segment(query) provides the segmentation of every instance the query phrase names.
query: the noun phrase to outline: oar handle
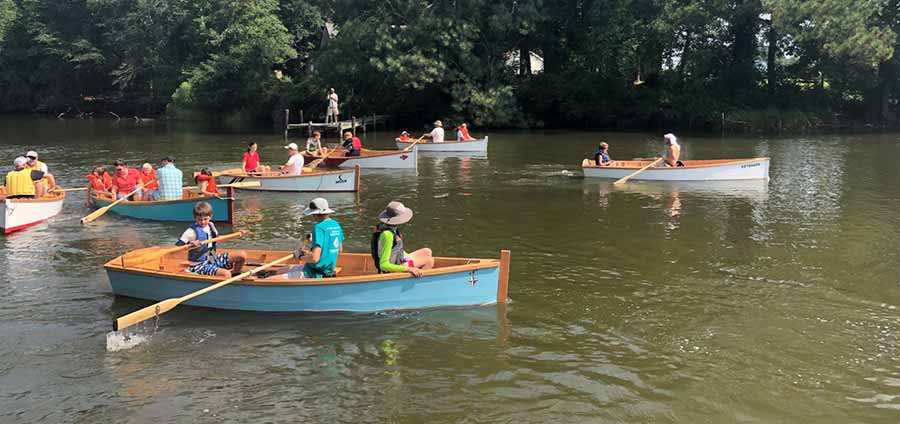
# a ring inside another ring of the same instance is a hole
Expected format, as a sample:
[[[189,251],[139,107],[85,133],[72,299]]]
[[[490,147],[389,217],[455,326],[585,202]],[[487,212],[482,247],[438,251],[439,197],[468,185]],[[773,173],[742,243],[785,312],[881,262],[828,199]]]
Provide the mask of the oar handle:
[[[81,219],[81,223],[85,224],[89,223],[93,221],[104,214],[110,209],[126,199],[131,196],[135,194],[142,189],[148,184],[149,184],[158,180],[154,179],[148,182],[142,182],[131,192],[121,198],[116,200],[110,204],[95,211]]]
[[[408,151],[412,149],[416,144],[420,142],[424,139],[425,135],[423,134],[420,138],[416,140],[411,144],[402,150],[407,151]]]
[[[138,254],[128,258],[127,253],[123,259],[130,262],[133,265],[143,263],[174,253],[185,250],[190,250],[194,248],[194,246],[190,243],[180,246],[162,249],[143,255]],[[242,236],[248,233],[247,231],[238,231],[228,234],[219,236],[205,241],[203,244],[206,244],[225,241]]]
[[[202,289],[178,298],[170,298],[126,315],[116,319],[113,323],[113,327],[114,331],[119,331],[126,328],[169,311],[180,304],[191,299],[222,287],[233,282],[243,279],[258,272],[290,260],[294,258],[293,252],[288,255],[217,283]]]
[[[617,185],[625,182],[634,176],[638,174],[655,165],[664,159],[662,157],[658,157],[653,161],[649,164],[630,174],[616,181],[612,184]]]

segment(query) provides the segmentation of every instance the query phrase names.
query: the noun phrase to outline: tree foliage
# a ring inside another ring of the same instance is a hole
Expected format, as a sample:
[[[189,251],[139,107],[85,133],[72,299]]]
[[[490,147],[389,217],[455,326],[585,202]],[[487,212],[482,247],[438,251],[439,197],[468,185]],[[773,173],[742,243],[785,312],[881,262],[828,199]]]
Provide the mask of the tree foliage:
[[[438,117],[453,122],[465,120],[482,126],[707,127],[722,125],[722,114],[736,116],[735,125],[758,116],[770,127],[780,126],[779,110],[793,122],[815,122],[851,118],[865,122],[894,124],[900,96],[900,61],[897,56],[900,0],[605,0],[388,0],[377,2],[354,0],[0,0],[0,111],[116,110],[145,114],[168,112],[177,117],[241,114],[263,119],[286,107],[303,109],[314,119],[323,114],[326,88],[337,88],[345,114],[391,113],[401,122],[421,125]]]

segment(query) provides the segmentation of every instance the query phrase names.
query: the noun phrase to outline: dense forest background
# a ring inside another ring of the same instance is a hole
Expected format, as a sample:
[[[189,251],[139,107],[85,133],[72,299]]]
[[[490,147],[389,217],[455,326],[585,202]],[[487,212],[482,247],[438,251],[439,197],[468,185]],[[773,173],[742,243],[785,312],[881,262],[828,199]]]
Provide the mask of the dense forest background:
[[[495,127],[688,128],[766,130],[846,127],[891,127],[897,124],[900,63],[897,56],[900,0],[499,0],[0,0],[0,112],[37,112],[83,116],[138,115],[193,119],[279,120],[283,108],[305,109],[307,119],[323,119],[326,89],[333,86],[341,96],[343,114],[391,114],[398,123],[422,125],[436,118]]]

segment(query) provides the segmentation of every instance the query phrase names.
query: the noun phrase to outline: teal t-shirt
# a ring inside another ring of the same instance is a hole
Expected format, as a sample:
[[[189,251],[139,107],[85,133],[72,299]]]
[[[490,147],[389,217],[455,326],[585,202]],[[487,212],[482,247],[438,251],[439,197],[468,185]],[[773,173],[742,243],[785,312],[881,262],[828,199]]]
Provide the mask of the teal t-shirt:
[[[314,225],[312,240],[309,247],[310,251],[317,246],[321,247],[320,259],[316,264],[308,263],[304,266],[304,274],[309,278],[321,278],[325,275],[333,272],[340,250],[341,243],[345,240],[341,226],[334,220],[330,218]]]

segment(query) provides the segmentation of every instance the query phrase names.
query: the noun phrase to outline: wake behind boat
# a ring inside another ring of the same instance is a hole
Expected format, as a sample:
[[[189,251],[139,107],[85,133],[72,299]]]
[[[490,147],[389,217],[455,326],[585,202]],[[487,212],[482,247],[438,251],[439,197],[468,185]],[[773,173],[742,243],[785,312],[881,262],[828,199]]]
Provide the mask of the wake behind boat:
[[[415,144],[420,152],[463,152],[486,153],[488,144],[488,136],[481,139],[462,141],[445,141],[440,143],[428,142],[422,141]],[[402,141],[399,139],[395,139],[398,149],[404,149],[413,144],[416,140]]]
[[[240,189],[263,191],[298,192],[354,192],[359,190],[360,174],[360,168],[358,165],[349,170],[310,170],[306,167],[301,175],[288,175],[277,172],[268,172],[247,174],[242,169],[238,168],[221,171],[218,175],[227,182],[260,182],[258,187],[244,187]]]
[[[697,160],[688,160],[680,161],[685,165],[677,167],[651,167],[634,176],[632,180],[677,181],[703,181],[728,180],[769,179],[769,157],[742,159]],[[614,161],[611,166],[599,166],[589,159],[584,159],[582,166],[585,178],[599,178],[618,179],[629,175],[652,163],[650,160],[632,161]]]
[[[317,312],[336,311],[369,312],[452,306],[473,306],[507,302],[510,251],[502,251],[499,259],[487,259],[436,257],[434,268],[423,272],[423,276],[417,279],[406,273],[378,274],[370,254],[342,254],[337,258],[336,277],[315,279],[284,279],[280,275],[264,279],[250,278],[235,282],[185,302],[190,305],[222,309],[256,311],[289,312]],[[161,246],[136,250],[111,260],[104,265],[114,294],[155,301],[180,297],[222,281],[223,277],[205,276],[186,272],[185,254],[181,252],[167,254],[142,263],[131,263],[128,258],[153,256],[151,252],[166,248]],[[246,250],[249,265],[264,263],[291,253],[286,251]],[[294,259],[283,266],[298,265],[299,261]]]
[[[58,187],[46,195],[39,198],[19,198],[13,199],[7,198],[5,186],[0,186],[0,229],[6,234],[36,225],[60,213],[66,196],[65,192]]]

